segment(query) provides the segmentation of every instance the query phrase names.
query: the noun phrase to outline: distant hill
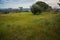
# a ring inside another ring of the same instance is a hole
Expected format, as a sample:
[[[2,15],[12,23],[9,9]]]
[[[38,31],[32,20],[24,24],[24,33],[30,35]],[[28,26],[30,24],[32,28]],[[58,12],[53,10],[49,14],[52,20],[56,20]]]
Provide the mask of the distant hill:
[[[19,10],[19,9],[7,8],[0,8],[0,10]],[[23,8],[22,11],[29,11],[31,9],[29,8]]]

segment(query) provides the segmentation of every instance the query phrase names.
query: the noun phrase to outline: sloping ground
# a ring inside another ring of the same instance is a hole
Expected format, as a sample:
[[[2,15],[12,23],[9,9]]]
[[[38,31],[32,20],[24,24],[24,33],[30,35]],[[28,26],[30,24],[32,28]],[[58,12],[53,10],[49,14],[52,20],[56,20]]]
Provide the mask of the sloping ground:
[[[0,14],[0,40],[60,40],[60,15],[58,12],[57,14],[49,13],[45,12],[47,13],[43,13],[39,15],[33,15],[29,12],[21,12],[23,13],[19,13],[11,14],[13,13],[9,14]]]

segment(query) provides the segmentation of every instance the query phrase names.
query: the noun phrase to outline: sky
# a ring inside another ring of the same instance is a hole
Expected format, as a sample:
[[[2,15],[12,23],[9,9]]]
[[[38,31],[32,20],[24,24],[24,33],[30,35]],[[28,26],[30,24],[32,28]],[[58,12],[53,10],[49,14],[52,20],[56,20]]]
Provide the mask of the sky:
[[[60,1],[58,0],[0,0],[0,8],[16,8],[21,7],[28,8],[33,4],[38,1],[41,1],[45,2],[50,5],[50,6],[59,8],[60,7],[56,4]]]

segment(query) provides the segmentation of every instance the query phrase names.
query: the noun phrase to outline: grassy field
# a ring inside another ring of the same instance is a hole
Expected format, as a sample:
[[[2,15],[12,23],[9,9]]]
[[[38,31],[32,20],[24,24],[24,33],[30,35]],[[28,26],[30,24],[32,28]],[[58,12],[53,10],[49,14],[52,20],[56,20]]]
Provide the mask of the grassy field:
[[[39,15],[34,15],[30,12],[23,12],[19,13],[14,13],[4,14],[0,14],[0,40],[60,40],[60,13],[55,14],[50,12],[46,12],[42,13]]]

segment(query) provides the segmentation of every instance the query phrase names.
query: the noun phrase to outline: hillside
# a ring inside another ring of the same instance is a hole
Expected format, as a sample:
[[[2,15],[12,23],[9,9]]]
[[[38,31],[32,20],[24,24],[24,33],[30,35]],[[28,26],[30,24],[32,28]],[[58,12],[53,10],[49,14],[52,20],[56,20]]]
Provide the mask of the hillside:
[[[0,14],[0,40],[60,40],[60,13],[55,14],[53,13],[46,12],[42,13],[39,15],[34,15],[30,12],[23,12],[19,13],[15,13],[13,14],[14,13],[6,14]]]

